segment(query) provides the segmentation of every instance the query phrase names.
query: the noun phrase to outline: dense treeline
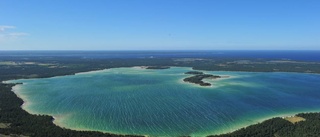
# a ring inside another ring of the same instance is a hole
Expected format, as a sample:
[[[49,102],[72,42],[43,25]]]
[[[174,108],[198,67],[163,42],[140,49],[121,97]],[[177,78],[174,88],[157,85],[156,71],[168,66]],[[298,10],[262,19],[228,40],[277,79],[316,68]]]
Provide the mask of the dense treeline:
[[[299,114],[296,116],[302,117],[306,119],[305,121],[302,121],[290,126],[284,128],[278,132],[279,136],[285,137],[283,136],[292,137],[320,137],[320,113],[301,113],[303,114]]]
[[[269,62],[266,60],[250,60],[249,63],[244,64],[233,59],[219,59],[185,60],[165,58],[141,59],[87,59],[68,57],[29,57],[26,59],[23,57],[1,57],[0,62],[14,62],[14,65],[0,65],[0,81],[24,78],[36,78],[49,77],[63,75],[70,75],[79,72],[97,70],[118,67],[146,66],[175,66],[192,67],[199,70],[218,70],[241,71],[256,71],[271,72],[276,71],[299,72],[305,72],[320,73],[320,64],[318,63],[307,62],[295,63],[285,63]],[[0,135],[25,135],[35,137],[59,137],[80,136],[84,137],[107,136],[118,136],[118,135],[99,133],[101,132],[75,131],[62,128],[57,126],[52,123],[53,118],[49,116],[32,115],[21,109],[22,101],[11,90],[12,84],[6,84],[0,83],[0,123],[9,124],[9,127],[5,128],[0,128]],[[221,135],[220,136],[234,137],[247,136],[305,136],[320,136],[318,129],[320,129],[320,113],[314,113],[310,114],[298,114],[307,120],[294,124],[280,118],[275,118],[264,122],[260,124],[254,125],[248,127],[229,134]],[[35,64],[31,63],[23,63],[26,62],[36,62]]]
[[[198,75],[205,74],[203,72],[195,71],[188,71],[190,72],[186,72],[185,74]]]
[[[290,122],[282,118],[276,118],[270,119],[258,124],[249,126],[245,128],[240,129],[234,132],[228,134],[209,136],[212,137],[320,137],[320,113],[302,113],[297,115],[297,116],[302,117],[306,119],[305,121],[301,121],[297,123],[293,124]]]
[[[277,135],[277,131],[281,130],[284,127],[289,127],[293,124],[281,118],[272,118],[274,119],[267,120],[259,124],[249,126],[236,131],[229,134],[220,135],[210,136],[211,137],[273,137]]]
[[[171,67],[167,66],[150,66],[146,67],[146,69],[169,69]]]

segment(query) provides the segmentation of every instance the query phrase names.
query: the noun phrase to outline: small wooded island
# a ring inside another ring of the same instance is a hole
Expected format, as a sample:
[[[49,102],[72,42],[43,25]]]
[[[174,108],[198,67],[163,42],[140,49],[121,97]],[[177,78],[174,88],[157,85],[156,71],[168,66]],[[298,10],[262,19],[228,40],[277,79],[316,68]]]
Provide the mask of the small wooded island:
[[[197,84],[201,86],[211,86],[211,84],[203,81],[202,80],[206,78],[209,79],[214,79],[221,78],[221,76],[209,74],[204,74],[203,72],[195,71],[191,71],[184,73],[186,74],[190,74],[195,75],[184,79],[182,80],[185,82],[187,82]]]

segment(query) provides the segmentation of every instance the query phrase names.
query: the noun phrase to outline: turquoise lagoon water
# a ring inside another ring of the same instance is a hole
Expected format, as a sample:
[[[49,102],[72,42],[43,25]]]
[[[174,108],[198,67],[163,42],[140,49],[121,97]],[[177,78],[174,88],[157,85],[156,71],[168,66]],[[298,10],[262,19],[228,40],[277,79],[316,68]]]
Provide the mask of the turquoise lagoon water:
[[[191,70],[191,68],[171,67],[173,68],[162,70],[147,70],[136,67],[134,68],[117,68],[66,76],[60,76],[51,78],[20,80],[16,80],[6,81],[12,83],[23,82],[23,85],[18,85],[14,87],[14,92],[26,102],[22,107],[29,112],[35,114],[44,114],[54,116],[55,120],[54,123],[63,127],[80,130],[92,130],[122,134],[133,134],[155,136],[179,136],[183,135],[198,136],[202,136],[229,132],[261,121],[271,117],[291,115],[300,112],[320,111],[320,75],[313,74],[291,73],[264,73],[209,71],[205,73],[221,75],[228,75],[230,78],[215,80],[207,80],[214,85],[211,87],[205,87],[183,82],[183,78],[190,76],[183,73]]]

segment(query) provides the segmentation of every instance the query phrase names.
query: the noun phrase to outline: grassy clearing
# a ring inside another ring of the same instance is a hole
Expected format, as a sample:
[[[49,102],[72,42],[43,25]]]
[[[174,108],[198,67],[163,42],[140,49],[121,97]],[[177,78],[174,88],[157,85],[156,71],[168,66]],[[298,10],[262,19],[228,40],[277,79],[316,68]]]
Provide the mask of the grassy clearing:
[[[297,116],[294,116],[290,117],[285,117],[284,119],[294,124],[301,121],[305,121],[307,119]]]
[[[10,124],[11,123],[0,123],[0,128],[9,128]]]

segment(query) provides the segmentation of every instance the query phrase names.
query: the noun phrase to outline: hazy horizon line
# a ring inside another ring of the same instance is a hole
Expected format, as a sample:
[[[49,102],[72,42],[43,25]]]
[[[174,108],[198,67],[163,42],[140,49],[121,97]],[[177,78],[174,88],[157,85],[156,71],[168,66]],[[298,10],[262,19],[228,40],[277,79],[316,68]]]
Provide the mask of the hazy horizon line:
[[[108,50],[104,49],[98,50],[79,50],[61,49],[43,49],[45,50],[39,49],[26,50],[24,49],[11,49],[13,50],[9,49],[11,50],[0,50],[1,51],[320,51],[320,49],[305,49],[301,50],[297,49],[206,49],[194,50],[190,49],[184,50],[177,49],[171,50],[158,50],[160,49],[152,50],[136,50],[132,49],[122,50]]]

